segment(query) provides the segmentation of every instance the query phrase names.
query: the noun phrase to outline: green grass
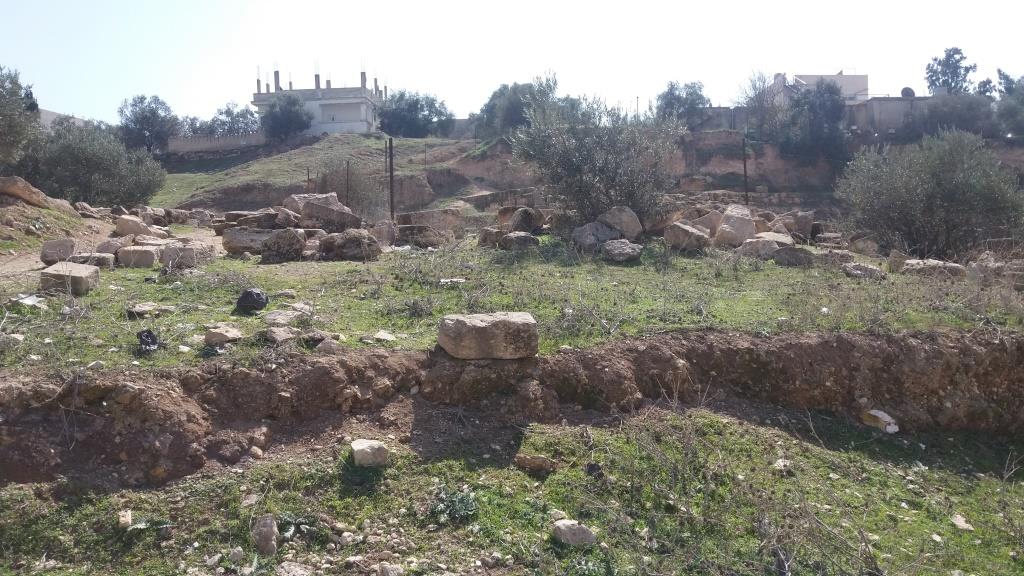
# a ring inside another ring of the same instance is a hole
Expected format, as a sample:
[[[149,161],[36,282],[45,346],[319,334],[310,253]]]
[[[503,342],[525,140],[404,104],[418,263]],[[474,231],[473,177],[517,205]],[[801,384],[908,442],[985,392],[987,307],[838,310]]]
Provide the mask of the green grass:
[[[886,436],[821,414],[797,415],[760,408],[761,424],[698,408],[679,413],[660,410],[585,425],[557,426],[536,424],[473,443],[459,444],[448,438],[450,452],[440,456],[388,440],[396,455],[392,466],[379,473],[353,468],[345,444],[331,445],[302,457],[253,463],[240,472],[196,476],[157,490],[92,491],[66,482],[0,487],[0,507],[8,511],[0,525],[0,575],[16,560],[32,562],[45,555],[65,564],[66,574],[175,574],[178,562],[203,567],[203,557],[238,545],[246,551],[247,565],[255,553],[247,531],[253,517],[265,513],[310,518],[318,531],[296,539],[290,548],[300,562],[310,555],[370,555],[386,548],[375,538],[328,553],[326,525],[315,520],[322,513],[344,524],[401,533],[409,547],[402,557],[420,559],[418,573],[441,573],[440,563],[457,572],[495,551],[514,560],[511,573],[568,574],[770,574],[780,557],[798,574],[950,574],[1011,574],[1023,570],[1017,555],[1024,554],[1024,488],[1008,465],[1021,451],[1021,444],[967,435]],[[596,530],[603,547],[568,549],[550,540],[551,516],[556,508]],[[440,486],[472,492],[478,511],[464,521],[442,524],[430,512]],[[132,538],[116,527],[117,510],[133,509],[135,518],[167,520],[175,525],[167,535],[147,530]],[[516,452],[546,455],[561,466],[546,478],[531,477],[508,463]],[[780,458],[792,461],[793,475],[778,474],[771,465]],[[963,514],[975,530],[957,530],[950,518]],[[240,504],[244,494],[260,494],[259,504],[246,508]],[[282,559],[278,558],[259,560],[267,568]]]
[[[20,208],[21,212],[15,215],[17,220],[31,226],[38,231],[40,235],[30,235],[10,228],[11,239],[0,239],[0,251],[14,250],[18,252],[30,251],[38,249],[44,240],[66,236],[65,230],[73,233],[82,228],[83,224],[82,220],[54,210],[24,206]]]
[[[718,253],[699,259],[665,252],[657,241],[649,243],[639,264],[611,265],[598,260],[578,260],[562,242],[546,236],[540,249],[523,255],[475,247],[472,239],[437,251],[391,252],[371,264],[344,262],[297,262],[274,266],[221,258],[195,275],[159,277],[157,270],[119,269],[101,273],[100,287],[83,298],[51,297],[49,312],[35,313],[11,307],[3,330],[26,335],[26,342],[0,359],[0,366],[22,363],[70,367],[101,359],[111,367],[137,362],[144,366],[169,366],[201,362],[202,355],[192,336],[203,334],[203,324],[224,320],[238,325],[248,337],[228,351],[228,357],[244,361],[267,350],[256,335],[265,326],[261,316],[233,316],[233,305],[242,288],[257,286],[271,294],[286,289],[295,290],[296,299],[314,306],[314,317],[300,325],[346,335],[345,346],[365,346],[359,338],[384,329],[400,336],[391,346],[422,350],[435,346],[437,323],[444,314],[519,310],[533,313],[540,326],[542,353],[551,353],[564,345],[581,347],[619,338],[668,330],[711,328],[763,334],[815,331],[888,331],[993,327],[1020,331],[1024,314],[1022,295],[1007,288],[981,288],[971,282],[954,282],[895,275],[882,282],[856,281],[831,268],[792,269]],[[129,305],[150,301],[178,307],[157,319],[129,320],[124,312]],[[135,358],[136,331],[152,328],[168,347],[144,358]],[[281,309],[293,300],[275,298],[268,310]],[[6,286],[7,293],[34,289],[31,285]],[[464,282],[443,287],[441,279],[462,278]],[[191,353],[177,353],[179,343],[193,348]],[[74,312],[70,315],[60,314],[65,305]]]
[[[311,177],[335,162],[350,159],[358,169],[371,174],[383,173],[384,137],[377,135],[352,135],[336,134],[327,137],[313,144],[285,152],[264,157],[255,157],[251,153],[223,159],[203,160],[168,165],[168,176],[163,187],[150,201],[150,205],[158,207],[174,207],[193,194],[219,189],[257,183],[270,186],[304,185],[308,173]],[[428,151],[458,143],[458,141],[433,138],[419,139],[395,138],[395,166],[397,174],[420,173],[424,170],[423,158],[424,146]],[[427,167],[437,165],[428,157]]]

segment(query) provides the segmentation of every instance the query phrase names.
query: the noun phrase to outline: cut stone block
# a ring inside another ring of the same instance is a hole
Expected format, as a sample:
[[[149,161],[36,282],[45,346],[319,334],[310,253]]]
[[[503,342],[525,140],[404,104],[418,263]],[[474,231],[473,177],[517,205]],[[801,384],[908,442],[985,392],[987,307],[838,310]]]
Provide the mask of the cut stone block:
[[[62,262],[58,262],[42,271],[40,278],[41,291],[50,291],[65,292],[77,296],[82,296],[87,294],[99,284],[99,268],[91,265]]]

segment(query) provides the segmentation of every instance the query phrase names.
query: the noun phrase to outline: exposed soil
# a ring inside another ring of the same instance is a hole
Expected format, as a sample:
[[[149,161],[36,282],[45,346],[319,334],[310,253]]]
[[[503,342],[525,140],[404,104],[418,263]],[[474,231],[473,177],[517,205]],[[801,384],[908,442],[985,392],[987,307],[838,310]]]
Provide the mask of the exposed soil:
[[[441,352],[352,350],[337,356],[311,356],[297,351],[258,367],[233,366],[214,359],[197,370],[83,372],[75,374],[39,374],[10,369],[0,371],[0,481],[44,480],[58,474],[85,476],[122,484],[159,483],[191,473],[212,462],[235,463],[254,446],[263,447],[309,435],[352,414],[378,413],[378,419],[414,420],[407,428],[427,439],[440,437],[431,427],[440,418],[459,418],[459,406],[487,407],[489,422],[498,427],[558,419],[580,407],[608,413],[631,410],[647,399],[677,398],[688,404],[739,398],[799,409],[826,410],[856,418],[862,410],[879,408],[894,416],[902,429],[950,429],[1016,433],[1022,428],[1024,336],[983,337],[978,335],[931,333],[895,335],[843,334],[784,335],[771,338],[707,331],[667,334],[607,344],[587,350],[566,350],[549,357],[506,361],[461,361]],[[412,406],[411,416],[396,415],[397,406]]]

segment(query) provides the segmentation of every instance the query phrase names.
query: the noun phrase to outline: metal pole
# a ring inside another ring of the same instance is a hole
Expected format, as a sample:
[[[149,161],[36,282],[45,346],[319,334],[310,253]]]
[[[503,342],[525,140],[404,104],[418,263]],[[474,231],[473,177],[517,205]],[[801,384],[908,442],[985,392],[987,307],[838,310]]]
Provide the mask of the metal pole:
[[[743,168],[744,186],[744,190],[745,204],[749,206],[749,190],[748,185],[747,162],[747,140],[744,135],[742,143],[743,149]]]
[[[393,138],[389,137],[388,142],[389,192],[389,201],[391,221],[395,222],[394,192],[394,159]]]
[[[346,160],[345,183],[346,184],[345,189],[346,194],[345,195],[346,200],[345,204],[348,205],[350,197],[350,160]]]

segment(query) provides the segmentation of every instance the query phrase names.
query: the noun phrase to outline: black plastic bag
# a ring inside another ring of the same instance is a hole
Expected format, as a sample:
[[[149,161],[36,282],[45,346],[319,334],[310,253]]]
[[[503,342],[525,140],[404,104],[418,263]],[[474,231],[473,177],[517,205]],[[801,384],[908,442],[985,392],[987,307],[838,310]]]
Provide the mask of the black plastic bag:
[[[251,288],[243,291],[236,303],[236,310],[243,313],[249,313],[263,309],[269,304],[269,297],[261,290],[257,288]]]

